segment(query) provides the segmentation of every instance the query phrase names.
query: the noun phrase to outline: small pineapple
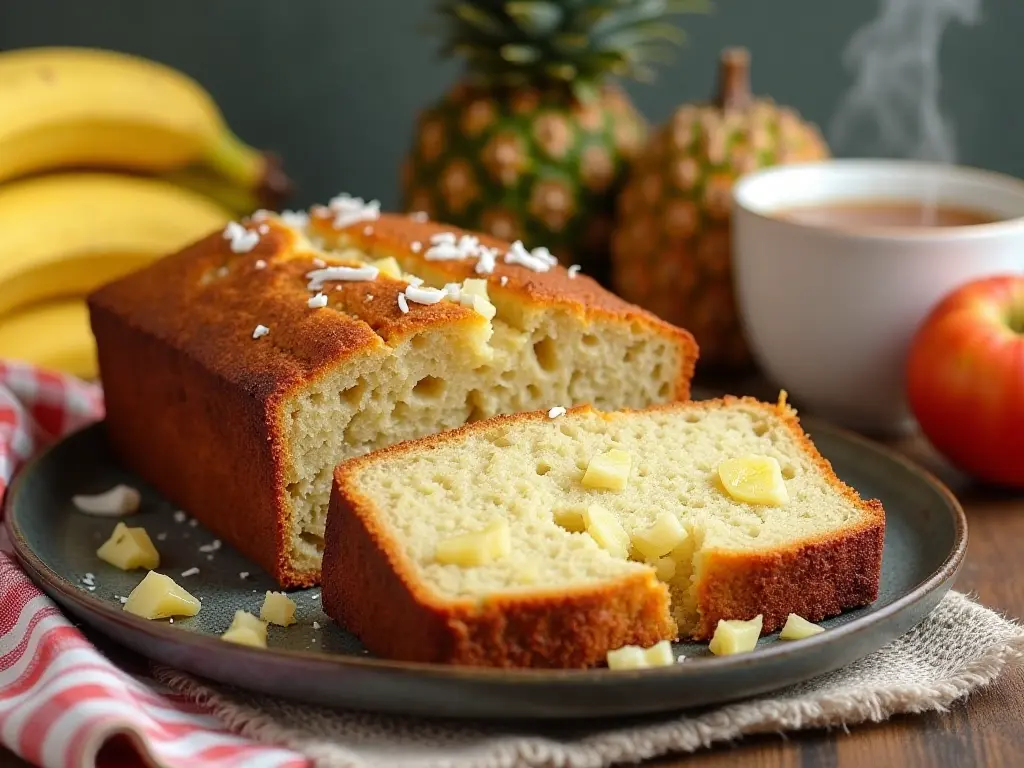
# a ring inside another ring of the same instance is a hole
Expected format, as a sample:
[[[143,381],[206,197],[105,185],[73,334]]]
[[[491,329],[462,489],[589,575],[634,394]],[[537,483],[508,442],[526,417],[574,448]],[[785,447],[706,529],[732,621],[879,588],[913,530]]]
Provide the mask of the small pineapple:
[[[647,63],[660,53],[660,43],[680,35],[664,18],[670,13],[701,9],[701,0],[577,0],[567,3],[544,0],[440,0],[434,8],[443,23],[447,40],[443,53],[466,57],[468,73],[464,80],[419,116],[413,145],[403,167],[403,207],[409,211],[424,211],[435,220],[485,232],[509,241],[520,240],[528,247],[545,246],[565,264],[578,263],[597,280],[608,281],[608,246],[614,214],[614,202],[629,165],[646,139],[646,124],[623,91],[608,80],[613,76],[650,77]]]
[[[716,102],[684,105],[655,133],[633,165],[618,202],[618,219],[611,243],[613,288],[625,298],[692,332],[700,346],[700,370],[739,371],[753,364],[735,308],[731,271],[730,218],[732,184],[743,174],[766,166],[828,158],[830,151],[816,126],[802,120],[794,110],[751,95],[749,80],[749,55],[744,49],[730,48],[721,54],[718,97]]]

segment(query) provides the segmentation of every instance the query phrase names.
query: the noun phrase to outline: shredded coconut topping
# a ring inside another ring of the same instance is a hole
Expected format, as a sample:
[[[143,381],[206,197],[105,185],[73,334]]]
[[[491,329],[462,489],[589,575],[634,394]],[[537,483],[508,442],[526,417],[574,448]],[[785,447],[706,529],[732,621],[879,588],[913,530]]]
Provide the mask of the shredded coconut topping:
[[[307,289],[319,291],[327,281],[371,281],[376,280],[380,270],[372,266],[355,267],[339,266],[333,266],[311,271],[305,275],[309,282]]]
[[[409,312],[409,308],[405,293],[399,293],[397,298],[397,302],[400,310],[404,314]]]
[[[464,239],[464,247],[460,247],[460,242],[454,233],[447,232],[433,234],[430,239],[431,246],[426,252],[425,257],[429,260],[460,260],[470,257],[469,249],[473,244],[471,239]]]
[[[249,574],[249,572],[245,571],[243,571],[239,573],[239,578],[244,580],[244,579],[248,578]]]
[[[567,268],[568,278],[573,280],[582,268],[580,264],[574,264]]]
[[[476,272],[481,274],[493,272],[496,262],[497,250],[480,244],[478,237],[468,234],[464,234],[458,237],[453,233],[449,232],[435,233],[430,240],[431,245],[425,253],[427,260],[435,261],[460,260],[474,258],[478,260],[475,268]],[[413,243],[413,250],[418,252],[417,243]]]
[[[501,276],[499,281],[501,286],[506,286],[508,282],[508,277],[503,275],[504,276]]]
[[[265,235],[269,233],[270,229],[268,225],[264,223],[260,223],[257,228],[257,232],[261,235]]]
[[[413,241],[410,245],[411,250],[415,253],[419,253],[422,249],[422,243],[418,241]]]
[[[176,523],[182,523],[186,521],[187,517],[186,513],[182,510],[178,510],[174,512],[173,517]]]
[[[408,301],[412,301],[416,303],[428,305],[438,303],[447,295],[446,291],[433,288],[422,288],[411,284],[406,290],[404,294]]]
[[[265,269],[267,265],[266,260],[260,259],[255,262],[255,268],[259,270]]]
[[[479,256],[475,269],[475,272],[479,274],[488,274],[493,273],[496,265],[497,249],[492,248],[482,247]]]
[[[460,283],[449,283],[444,286],[444,291],[453,301],[460,302],[462,289]]]
[[[415,287],[419,287],[424,283],[423,279],[417,276],[412,275],[408,275],[406,282],[410,285]]]
[[[257,325],[253,332],[252,337],[254,339],[258,339],[269,334],[270,330],[267,326],[261,325]]]
[[[248,230],[243,226],[237,222],[231,221],[226,226],[223,232],[223,237],[230,241],[230,248],[233,253],[245,253],[250,251],[258,244],[260,237],[258,232]]]
[[[374,221],[380,218],[380,202],[376,200],[366,202],[360,197],[353,197],[345,192],[329,200],[328,207],[334,215],[333,225],[334,229],[341,229],[363,221]]]
[[[328,297],[320,291],[319,293],[307,300],[308,308],[322,308],[327,306],[328,302]]]
[[[180,573],[183,578],[199,574],[201,570],[197,567],[192,567]]]
[[[505,263],[519,265],[536,272],[547,272],[558,263],[556,258],[545,247],[537,247],[531,251],[526,249],[522,242],[517,240],[512,245],[504,257]]]
[[[312,262],[315,267],[319,268],[323,268],[327,266],[327,262],[320,258],[314,258]]]
[[[429,216],[426,211],[417,211],[410,214],[410,218],[416,221],[421,222],[425,222],[429,220]]]
[[[368,225],[368,226],[364,227],[363,232],[364,235],[368,236],[372,235],[374,231],[374,227]]]
[[[279,215],[282,221],[286,224],[293,227],[303,229],[307,227],[310,219],[309,214],[303,211],[283,210]]]
[[[312,623],[312,627],[314,630],[318,630],[322,627],[321,626],[317,621],[313,621]]]
[[[547,414],[549,418],[553,419],[562,416],[566,414],[566,408],[562,406],[555,406],[550,409]]]
[[[477,237],[469,234],[464,234],[457,238],[454,233],[448,232],[438,233],[431,237],[431,246],[425,254],[428,260],[461,260],[480,256],[482,248]]]
[[[448,260],[460,260],[467,257],[461,252],[456,244],[440,243],[430,247],[425,254],[427,260],[435,261]]]

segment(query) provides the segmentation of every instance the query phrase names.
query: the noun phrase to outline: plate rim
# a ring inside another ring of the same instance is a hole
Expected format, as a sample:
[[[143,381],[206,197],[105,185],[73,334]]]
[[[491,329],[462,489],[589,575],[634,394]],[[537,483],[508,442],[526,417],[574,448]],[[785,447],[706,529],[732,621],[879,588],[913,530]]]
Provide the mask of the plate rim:
[[[280,648],[254,648],[238,644],[226,649],[219,635],[181,630],[166,622],[151,621],[128,614],[100,598],[83,591],[52,569],[34,552],[17,524],[13,508],[29,475],[58,448],[87,432],[104,430],[105,420],[94,421],[72,431],[45,447],[22,466],[4,496],[4,523],[11,540],[14,554],[32,580],[42,582],[80,610],[94,614],[127,630],[159,641],[192,647],[193,652],[216,648],[248,660],[265,659],[268,652],[277,659],[332,668],[353,668],[395,675],[434,678],[483,684],[547,685],[560,682],[582,685],[602,686],[640,677],[685,680],[698,665],[701,673],[714,673],[773,661],[780,663],[809,649],[841,643],[914,606],[954,579],[965,559],[969,535],[966,514],[953,491],[933,473],[899,451],[853,431],[813,417],[803,417],[800,425],[808,432],[826,432],[884,457],[938,492],[954,520],[954,539],[952,548],[938,568],[916,586],[888,604],[823,633],[796,642],[774,643],[757,649],[757,653],[693,658],[690,663],[636,670],[478,667],[474,666],[392,660],[373,657]]]

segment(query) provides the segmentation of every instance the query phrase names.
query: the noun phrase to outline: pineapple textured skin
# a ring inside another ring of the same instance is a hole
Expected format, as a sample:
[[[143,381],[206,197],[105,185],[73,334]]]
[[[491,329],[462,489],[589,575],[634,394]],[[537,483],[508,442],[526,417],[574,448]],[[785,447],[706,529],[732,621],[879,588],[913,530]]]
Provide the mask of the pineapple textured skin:
[[[732,284],[730,221],[731,191],[736,179],[749,172],[773,165],[827,159],[831,153],[817,126],[803,120],[796,111],[766,98],[748,98],[733,106],[713,102],[682,105],[653,134],[631,170],[617,204],[617,220],[611,243],[612,285],[619,295],[692,332],[702,352],[698,370],[739,371],[752,367],[751,355],[738,318]]]
[[[609,244],[616,197],[624,183],[629,163],[635,158],[646,137],[646,123],[621,90],[606,85],[594,98],[580,101],[566,88],[537,89],[528,87],[491,91],[463,84],[420,115],[413,147],[407,158],[403,175],[403,205],[407,211],[423,211],[433,219],[464,228],[483,231],[508,241],[522,240],[528,248],[545,246],[566,266],[577,262],[594,278],[607,281]]]

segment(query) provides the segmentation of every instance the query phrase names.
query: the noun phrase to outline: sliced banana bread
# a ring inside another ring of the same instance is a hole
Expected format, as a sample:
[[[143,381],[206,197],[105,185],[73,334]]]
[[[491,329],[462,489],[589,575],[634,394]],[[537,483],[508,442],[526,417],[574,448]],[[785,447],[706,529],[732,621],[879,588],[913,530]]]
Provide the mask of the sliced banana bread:
[[[259,214],[95,291],[88,303],[106,401],[106,429],[121,460],[219,536],[265,568],[285,588],[318,582],[332,472],[337,462],[401,440],[433,433],[497,414],[538,408],[549,402],[589,403],[605,408],[636,407],[687,398],[697,351],[692,336],[613,296],[585,275],[568,273],[547,254],[404,215],[381,214],[374,204],[343,195],[308,214]]]
[[[441,435],[410,441],[344,463],[336,469],[327,530],[322,591],[326,613],[358,636],[373,654],[397,659],[499,666],[584,667],[603,662],[608,651],[626,644],[648,645],[678,636],[708,640],[720,619],[748,619],[762,613],[765,634],[780,628],[791,611],[813,621],[874,601],[878,592],[885,521],[881,503],[863,500],[838,478],[801,429],[791,408],[732,397],[721,400],[674,404],[645,410],[604,413],[584,407],[493,418]]]

